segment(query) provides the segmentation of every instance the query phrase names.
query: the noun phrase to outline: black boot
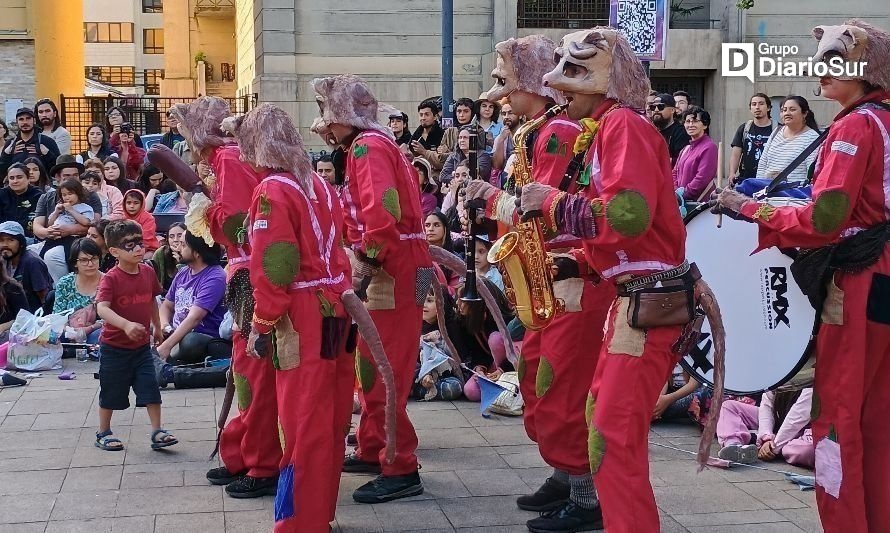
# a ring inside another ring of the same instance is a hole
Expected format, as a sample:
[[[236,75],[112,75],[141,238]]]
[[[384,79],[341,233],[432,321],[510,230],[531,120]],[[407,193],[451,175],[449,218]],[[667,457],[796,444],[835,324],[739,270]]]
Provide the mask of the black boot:
[[[235,473],[231,472],[224,466],[209,470],[206,474],[206,477],[212,485],[227,485],[235,481],[241,476],[246,474],[246,472],[242,473]]]
[[[356,453],[351,453],[344,458],[342,472],[353,473],[360,473],[381,474],[381,469],[380,464],[376,462],[365,461],[359,458]]]
[[[262,478],[257,478],[245,475],[227,485],[225,490],[228,495],[234,498],[241,499],[255,498],[268,495],[273,497],[276,493],[278,480],[277,476]]]
[[[544,513],[540,517],[527,521],[527,527],[531,533],[570,533],[603,530],[602,512],[599,505],[591,509],[583,509],[570,500],[561,508]]]
[[[382,503],[398,499],[422,494],[424,490],[418,471],[410,474],[398,476],[380,476],[360,487],[353,494],[353,498],[356,502],[369,504]]]
[[[560,482],[550,477],[544,483],[536,492],[530,495],[524,495],[517,498],[517,506],[523,510],[538,512],[544,512],[560,508],[568,501],[570,493],[570,488],[569,484]]]

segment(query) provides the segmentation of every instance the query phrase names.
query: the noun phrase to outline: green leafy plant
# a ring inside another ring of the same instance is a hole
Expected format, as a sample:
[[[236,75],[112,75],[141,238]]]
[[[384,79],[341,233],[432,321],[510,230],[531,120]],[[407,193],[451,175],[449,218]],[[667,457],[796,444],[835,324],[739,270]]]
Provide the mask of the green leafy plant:
[[[195,54],[194,59],[196,64],[202,61],[206,63],[207,59],[205,54],[203,51],[199,51]]]
[[[752,8],[754,5],[754,0],[738,0],[736,4],[737,8],[741,10],[746,10]]]
[[[684,0],[677,0],[679,1],[672,2],[670,10],[672,19],[674,16],[683,17],[688,17],[692,15],[696,12],[704,8],[704,5],[699,5],[693,6],[686,8],[683,7]]]

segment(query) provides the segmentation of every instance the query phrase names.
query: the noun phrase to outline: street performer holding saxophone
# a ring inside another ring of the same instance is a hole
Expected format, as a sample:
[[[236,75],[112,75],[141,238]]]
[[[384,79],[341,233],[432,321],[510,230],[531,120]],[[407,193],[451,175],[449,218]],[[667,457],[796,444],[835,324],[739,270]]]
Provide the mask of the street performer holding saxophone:
[[[545,87],[562,91],[569,103],[568,116],[582,121],[583,131],[573,149],[585,153],[581,178],[583,186],[575,194],[541,183],[527,184],[517,193],[522,217],[542,216],[546,230],[572,235],[582,241],[587,263],[611,285],[617,286],[619,295],[612,303],[586,411],[589,422],[588,453],[606,528],[611,533],[658,532],[659,520],[648,472],[647,440],[652,408],[682,349],[680,340],[690,329],[696,302],[700,302],[707,311],[715,341],[715,403],[722,397],[723,326],[712,293],[685,259],[685,230],[676,205],[667,150],[657,131],[641,112],[649,89],[646,73],[624,37],[611,28],[595,28],[566,35],[555,52],[559,64],[543,78]],[[468,198],[486,198],[501,220],[512,218],[516,198],[476,183],[466,189]],[[708,448],[714,431],[714,418],[705,429],[702,448]]]
[[[530,279],[505,279],[519,317],[527,326],[518,367],[521,393],[525,402],[524,424],[529,437],[537,442],[541,456],[555,471],[534,494],[518,497],[517,504],[520,508],[545,513],[527,523],[531,531],[577,531],[600,528],[602,521],[586,451],[587,430],[584,407],[602,343],[602,327],[615,293],[611,284],[601,282],[597,274],[568,252],[552,257],[548,252],[573,250],[582,254],[580,240],[560,238],[552,245],[545,244],[539,221],[519,222],[510,204],[505,211],[495,188],[486,186],[484,195],[478,190],[483,181],[470,182],[471,197],[486,198],[485,216],[512,225],[515,229],[493,247],[491,258],[498,254],[499,269],[512,271],[511,264],[526,262],[539,265],[523,273]],[[572,159],[575,140],[581,130],[577,123],[566,118],[555,102],[563,100],[556,91],[543,85],[542,76],[553,67],[555,44],[544,36],[533,35],[496,44],[497,64],[491,75],[497,82],[483,97],[495,102],[506,98],[516,113],[531,118],[515,135],[517,159],[513,174],[515,186],[535,182],[559,188]],[[573,178],[562,187],[574,193],[579,185]],[[555,277],[550,270],[555,263]]]

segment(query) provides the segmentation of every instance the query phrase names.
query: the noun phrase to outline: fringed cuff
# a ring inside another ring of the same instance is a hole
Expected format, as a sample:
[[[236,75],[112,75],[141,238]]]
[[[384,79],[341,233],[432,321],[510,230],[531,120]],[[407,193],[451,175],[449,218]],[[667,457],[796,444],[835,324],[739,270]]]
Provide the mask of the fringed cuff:
[[[488,199],[486,203],[486,210],[485,217],[490,219],[499,221],[509,225],[515,225],[516,221],[516,198],[513,196],[503,191],[500,191]]]

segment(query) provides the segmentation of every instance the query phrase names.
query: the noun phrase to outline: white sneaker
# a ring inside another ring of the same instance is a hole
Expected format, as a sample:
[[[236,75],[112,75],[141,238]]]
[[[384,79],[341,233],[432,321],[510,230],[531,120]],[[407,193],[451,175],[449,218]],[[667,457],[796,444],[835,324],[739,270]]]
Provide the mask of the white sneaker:
[[[756,461],[758,454],[757,446],[752,444],[746,445],[732,445],[726,446],[719,450],[718,455],[719,458],[742,464],[751,464]]]

